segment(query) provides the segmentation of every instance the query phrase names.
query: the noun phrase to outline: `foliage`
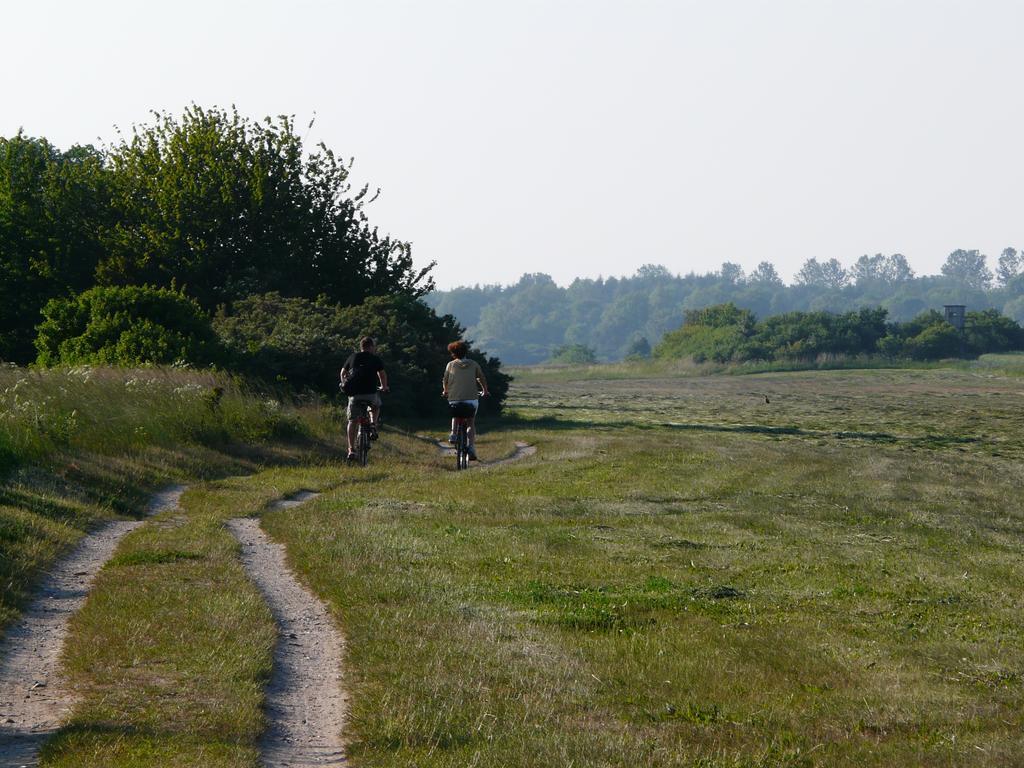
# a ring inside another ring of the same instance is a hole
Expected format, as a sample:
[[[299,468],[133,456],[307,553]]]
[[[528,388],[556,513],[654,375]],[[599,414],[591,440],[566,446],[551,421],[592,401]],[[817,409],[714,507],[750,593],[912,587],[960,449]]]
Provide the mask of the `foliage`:
[[[283,381],[296,388],[331,394],[338,392],[339,370],[349,355],[358,348],[359,339],[369,334],[378,341],[378,352],[385,363],[393,395],[386,399],[389,415],[440,415],[445,407],[440,398],[440,381],[448,359],[447,344],[461,337],[462,330],[450,315],[439,316],[422,302],[407,296],[373,297],[354,307],[342,307],[322,297],[315,300],[282,297],[279,293],[267,293],[236,302],[230,310],[221,309],[213,324],[234,368],[267,381]],[[500,371],[500,362],[473,349],[469,355],[483,366],[492,396],[481,405],[485,412],[499,413],[511,379]]]
[[[1024,328],[993,310],[967,313],[967,328],[963,336],[936,311],[928,311],[905,323],[887,323],[887,310],[878,308],[838,314],[823,312],[794,312],[775,315],[757,323],[751,313],[731,303],[687,312],[685,325],[665,335],[655,351],[655,356],[667,359],[690,357],[696,362],[712,361],[720,363],[765,360],[811,360],[824,356],[883,356],[930,360],[957,356],[963,351],[973,355],[1024,349]]]
[[[840,288],[847,284],[850,276],[835,257],[820,264],[815,258],[810,258],[796,275],[796,284],[801,285],[824,288]]]
[[[950,253],[941,269],[943,274],[956,282],[977,290],[983,290],[989,287],[993,279],[993,275],[986,265],[986,258],[977,250],[967,250],[959,249]]]
[[[597,358],[593,349],[587,346],[580,344],[570,344],[557,348],[552,355],[551,362],[555,363],[572,364],[592,364],[597,362]]]
[[[0,360],[27,362],[34,357],[35,326],[40,322],[40,311],[48,300],[88,289],[93,283],[93,272],[103,253],[99,234],[112,218],[109,203],[109,173],[104,167],[102,154],[90,146],[76,146],[63,153],[44,139],[29,138],[20,133],[9,139],[0,137]]]
[[[633,339],[640,335],[655,345],[665,334],[681,327],[687,311],[729,303],[763,317],[796,312],[826,312],[841,314],[868,308],[884,308],[892,321],[906,322],[923,312],[950,304],[965,304],[975,311],[997,308],[1024,322],[1024,275],[1018,253],[1008,248],[1000,258],[998,287],[992,288],[984,257],[977,251],[952,253],[943,274],[916,276],[903,254],[862,255],[848,270],[836,260],[807,260],[793,285],[784,285],[773,265],[763,261],[745,277],[738,264],[725,262],[717,272],[677,275],[662,266],[644,265],[631,277],[617,278],[577,279],[563,289],[545,274],[524,275],[515,285],[462,287],[425,296],[426,301],[439,310],[456,316],[480,343],[512,364],[537,363],[550,359],[556,348],[575,343],[593,348],[598,358],[614,360],[633,354],[630,348]]]
[[[72,298],[51,300],[45,307],[36,343],[39,364],[45,366],[89,364],[131,367],[150,364],[185,363],[202,366],[215,362],[220,356],[215,336],[208,320],[194,301],[175,291],[144,286],[96,287]]]
[[[309,154],[288,116],[256,122],[230,111],[192,106],[179,118],[157,113],[152,124],[134,127],[130,135],[102,151],[84,146],[61,152],[45,140],[22,135],[0,140],[0,359],[27,364],[34,356],[32,343],[41,310],[50,299],[71,296],[97,285],[178,287],[211,314],[219,305],[274,290],[286,296],[326,297],[335,304],[353,305],[372,295],[419,296],[433,288],[430,267],[415,269],[409,244],[378,233],[366,215],[370,189],[353,190],[348,181],[350,167],[322,145]]]
[[[148,282],[165,285],[176,279],[209,312],[220,304],[274,289],[286,295],[312,297],[323,294],[336,303],[353,304],[370,295],[393,293],[416,296],[432,288],[426,269],[414,270],[409,244],[379,236],[365,215],[368,188],[353,193],[348,181],[349,167],[325,146],[308,155],[288,116],[256,123],[232,111],[192,107],[179,119],[158,113],[152,125],[134,128],[133,135],[111,149],[110,162],[114,175],[117,222],[105,240],[110,254],[98,267],[99,280],[115,284]]]
[[[648,340],[644,337],[635,333],[626,350],[626,359],[646,359],[651,357],[652,349]]]
[[[285,298],[276,292],[251,296],[233,303],[230,312],[223,306],[213,319],[213,328],[225,350],[231,368],[267,382],[284,382],[298,390],[311,389],[326,393],[337,390],[339,369],[353,348],[355,333],[340,319],[340,308],[321,297],[314,301],[302,298]]]

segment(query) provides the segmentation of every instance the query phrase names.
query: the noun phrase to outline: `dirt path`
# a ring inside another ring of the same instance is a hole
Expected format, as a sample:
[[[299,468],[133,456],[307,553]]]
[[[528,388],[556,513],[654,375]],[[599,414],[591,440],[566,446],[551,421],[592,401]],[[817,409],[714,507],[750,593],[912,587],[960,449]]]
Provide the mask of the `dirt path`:
[[[475,465],[482,468],[502,465],[518,461],[536,453],[536,447],[527,443],[521,442],[516,442],[516,447],[514,452],[510,455],[500,459],[470,463],[470,469]],[[453,446],[442,440],[435,440],[427,438],[434,444],[446,455],[454,458],[455,450]]]
[[[272,541],[261,529],[256,518],[230,520],[227,525],[241,544],[243,565],[266,599],[278,626],[278,640],[274,655],[273,673],[266,691],[269,726],[260,743],[263,764],[268,767],[337,766],[346,764],[342,734],[347,706],[347,697],[342,688],[341,675],[344,642],[324,604],[298,581],[287,566],[284,547]],[[295,506],[317,495],[310,492],[303,492],[274,505],[279,508]]]
[[[31,603],[18,622],[10,628],[0,647],[0,766],[35,766],[40,745],[62,724],[74,701],[59,676],[60,655],[71,616],[82,606],[97,573],[112,555],[117,544],[127,533],[143,524],[141,520],[108,523],[89,535],[69,554],[54,564]],[[173,485],[152,497],[146,511],[150,515],[176,507],[186,487]]]
[[[504,458],[485,462],[482,462],[482,466],[489,467],[502,465],[518,461],[533,455],[537,452],[536,446],[521,442],[516,442],[516,446],[515,451],[511,455]]]

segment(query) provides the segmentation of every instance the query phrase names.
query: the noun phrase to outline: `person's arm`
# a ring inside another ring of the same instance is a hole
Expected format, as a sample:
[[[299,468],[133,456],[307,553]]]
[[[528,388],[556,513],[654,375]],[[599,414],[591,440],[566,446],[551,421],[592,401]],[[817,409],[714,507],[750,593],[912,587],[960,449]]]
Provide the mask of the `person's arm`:
[[[339,374],[341,383],[344,384],[348,377],[350,372],[350,364],[352,359],[350,356],[343,365],[341,369]]]
[[[378,371],[378,378],[380,383],[380,387],[382,391],[387,392],[389,388],[388,387],[388,380],[386,372],[383,368]]]
[[[444,372],[442,380],[442,396],[447,398],[449,389],[449,382],[450,362]]]
[[[486,379],[481,366],[478,363],[476,367],[477,375],[477,381],[481,388],[483,396],[489,396],[489,391]]]

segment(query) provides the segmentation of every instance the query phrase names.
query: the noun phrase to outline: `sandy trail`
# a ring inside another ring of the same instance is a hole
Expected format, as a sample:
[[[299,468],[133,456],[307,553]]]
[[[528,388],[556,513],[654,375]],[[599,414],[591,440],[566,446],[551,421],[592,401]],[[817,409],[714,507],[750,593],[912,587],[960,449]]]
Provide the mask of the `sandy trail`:
[[[518,461],[536,453],[536,447],[527,443],[521,442],[516,442],[516,447],[514,452],[510,455],[500,459],[485,461],[471,462],[469,466],[473,468],[475,464],[479,468],[498,466]],[[445,441],[432,439],[429,441],[433,443],[447,456],[455,457],[455,448]]]
[[[36,766],[39,747],[61,725],[74,703],[74,699],[59,675],[61,651],[66,637],[70,618],[84,603],[96,575],[113,553],[121,538],[145,522],[140,520],[108,523],[87,536],[73,551],[53,565],[32,602],[17,623],[10,627],[0,647],[0,766]],[[175,485],[155,494],[146,509],[147,516],[177,507],[185,486]]]
[[[278,627],[278,640],[275,650],[272,676],[266,691],[269,726],[260,743],[263,764],[269,768],[345,765],[343,731],[348,699],[342,688],[341,677],[344,642],[325,605],[298,581],[287,566],[284,547],[272,541],[261,529],[256,518],[240,518],[226,523],[242,546],[242,559],[244,567],[267,601]],[[274,504],[278,508],[293,507],[315,497],[315,493],[303,492]]]

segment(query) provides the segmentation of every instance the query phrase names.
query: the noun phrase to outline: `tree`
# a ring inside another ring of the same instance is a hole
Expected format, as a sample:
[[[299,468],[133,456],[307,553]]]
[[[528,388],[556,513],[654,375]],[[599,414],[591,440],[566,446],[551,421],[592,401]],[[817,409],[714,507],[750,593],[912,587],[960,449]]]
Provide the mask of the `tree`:
[[[686,310],[685,315],[685,325],[690,325],[717,328],[732,326],[739,326],[745,328],[751,328],[757,320],[750,311],[739,308],[731,303],[727,303],[694,310]]]
[[[999,258],[995,276],[1000,286],[1006,287],[1021,273],[1024,268],[1024,260],[1016,249],[1009,247],[1004,249]]]
[[[748,280],[749,283],[754,283],[771,285],[776,286],[782,286],[783,282],[776,269],[770,262],[762,261],[758,265],[751,273]]]
[[[906,258],[903,254],[897,253],[886,257],[886,261],[882,273],[885,280],[889,285],[897,285],[914,279],[914,271],[910,266]]]
[[[859,287],[883,281],[883,273],[885,261],[885,256],[881,253],[874,256],[862,255],[850,270],[850,275],[854,283]]]
[[[950,253],[941,269],[942,274],[954,281],[969,288],[976,290],[987,290],[991,284],[993,276],[986,263],[986,257],[977,250],[965,250],[959,249]]]
[[[11,139],[0,138],[0,359],[25,364],[35,357],[35,327],[41,321],[40,311],[49,300],[85,290],[93,285],[93,272],[102,254],[100,232],[109,225],[108,180],[102,154],[93,148],[76,146],[66,152],[61,152],[44,139],[30,138],[20,132]]]
[[[566,291],[555,284],[550,276],[539,273],[523,275],[516,285],[509,287],[497,301],[483,309],[475,333],[480,344],[506,359],[510,356],[518,363],[534,363],[549,359],[552,349],[564,343],[570,316],[566,300]]]
[[[841,288],[849,282],[849,276],[839,262],[834,258],[820,264],[815,258],[810,258],[804,264],[796,276],[797,285],[829,289]]]
[[[722,282],[732,285],[736,285],[744,282],[744,271],[740,265],[732,262],[724,262],[721,266],[719,274]]]
[[[380,236],[367,219],[368,188],[353,191],[348,181],[349,167],[324,145],[308,156],[290,117],[254,122],[236,112],[191,106],[180,119],[156,112],[154,124],[139,127],[109,151],[116,222],[103,238],[107,253],[96,270],[100,283],[112,285],[147,283],[166,286],[176,281],[208,311],[253,294],[275,290],[286,296],[313,298],[321,294],[342,305],[357,304],[368,296],[400,294],[416,298],[433,288],[428,269],[414,269],[409,244]]]
[[[626,359],[646,359],[650,357],[652,352],[652,348],[647,338],[639,334],[634,334],[630,341],[629,345],[627,346],[625,355]]]
[[[993,308],[979,312],[970,312],[966,313],[965,336],[967,346],[972,354],[999,353],[1024,349],[1024,331],[1018,323]]]

